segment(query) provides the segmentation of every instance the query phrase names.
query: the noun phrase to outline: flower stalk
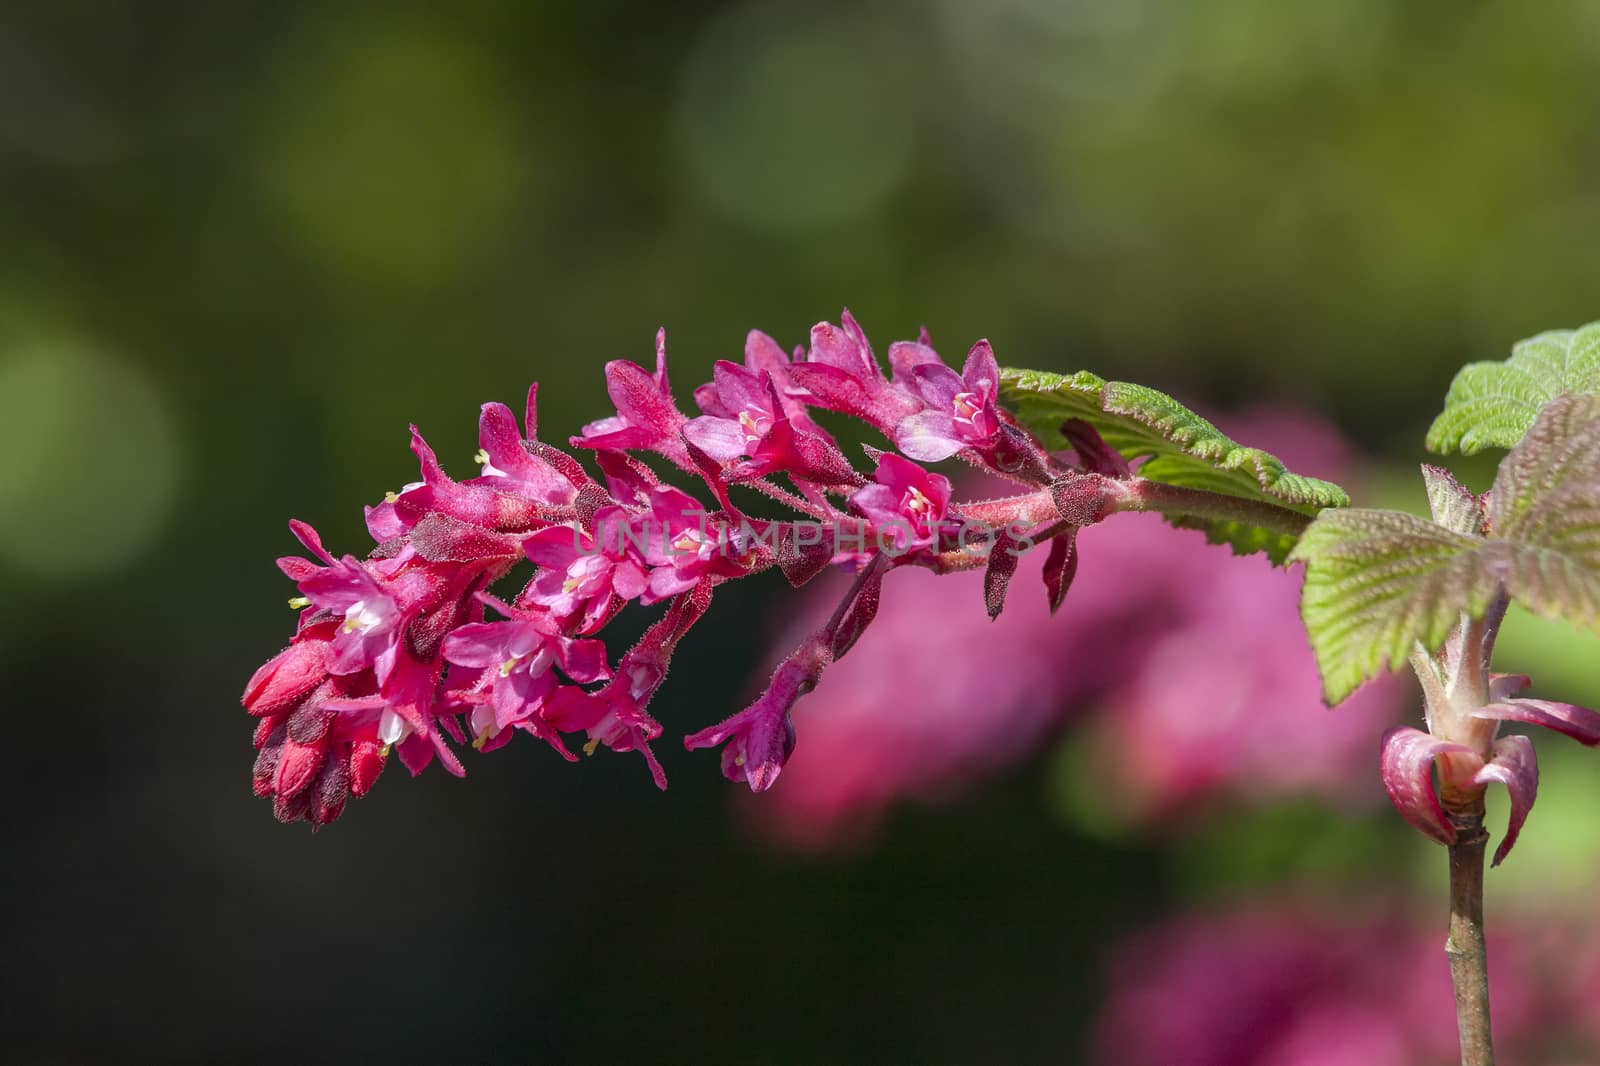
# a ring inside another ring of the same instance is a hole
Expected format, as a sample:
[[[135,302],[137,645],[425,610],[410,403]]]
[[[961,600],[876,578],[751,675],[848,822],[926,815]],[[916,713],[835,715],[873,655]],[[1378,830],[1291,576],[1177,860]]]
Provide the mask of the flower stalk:
[[[1495,1059],[1491,1030],[1487,957],[1484,934],[1483,891],[1487,834],[1484,827],[1481,795],[1475,812],[1451,813],[1458,840],[1448,848],[1450,877],[1450,920],[1446,949],[1454,990],[1462,1066],[1494,1066]]]
[[[1111,510],[1116,511],[1156,511],[1169,518],[1189,518],[1239,522],[1273,532],[1299,536],[1312,521],[1311,517],[1287,507],[1212,491],[1133,477],[1124,483],[1126,489],[1113,500]]]

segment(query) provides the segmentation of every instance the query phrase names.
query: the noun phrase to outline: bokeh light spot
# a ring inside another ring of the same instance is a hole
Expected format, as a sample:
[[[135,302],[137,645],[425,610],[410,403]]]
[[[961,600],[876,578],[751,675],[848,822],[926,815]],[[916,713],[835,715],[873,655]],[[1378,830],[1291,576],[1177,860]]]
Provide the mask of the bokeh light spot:
[[[708,27],[688,63],[679,102],[682,149],[701,188],[718,206],[737,219],[763,230],[789,233],[846,222],[879,206],[907,176],[917,133],[916,76],[902,43],[887,25],[863,15],[761,3],[734,9]]]
[[[124,362],[65,341],[33,341],[0,353],[0,453],[6,456],[0,476],[0,566],[36,577],[54,580],[100,576],[126,565],[151,544],[175,505],[181,457],[177,430],[164,397],[148,378]]]

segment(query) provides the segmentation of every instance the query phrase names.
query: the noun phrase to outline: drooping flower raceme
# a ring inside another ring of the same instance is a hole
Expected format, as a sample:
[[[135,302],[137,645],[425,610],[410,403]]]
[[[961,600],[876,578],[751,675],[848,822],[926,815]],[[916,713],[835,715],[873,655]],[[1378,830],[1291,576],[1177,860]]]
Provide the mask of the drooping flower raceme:
[[[666,778],[652,746],[664,730],[648,711],[677,647],[707,610],[715,587],[776,567],[797,587],[832,565],[855,578],[828,617],[806,633],[748,709],[686,738],[688,749],[720,747],[723,773],[759,792],[774,785],[796,745],[795,707],[873,622],[885,579],[908,566],[939,574],[982,570],[986,613],[998,616],[1021,553],[1045,545],[1046,605],[1058,607],[1077,569],[1076,531],[1122,510],[1162,510],[1175,520],[1214,523],[1230,498],[1143,478],[1128,462],[1142,453],[1138,426],[1154,426],[1155,442],[1204,464],[1239,447],[1164,396],[1145,390],[1148,413],[1113,403],[1106,383],[1081,377],[1054,390],[1072,409],[1033,433],[1000,405],[1002,376],[988,343],[974,345],[960,373],[945,365],[926,334],[891,345],[886,376],[858,323],[846,311],[839,325],[821,323],[791,356],[760,332],[748,335],[743,363],[717,362],[713,380],[694,391],[699,417],[683,414],[669,389],[664,334],[657,334],[655,372],[623,359],[607,364],[605,377],[615,414],[590,423],[569,444],[590,454],[600,475],[537,435],[537,385],[529,390],[521,427],[510,409],[492,402],[480,409],[477,475],[456,481],[414,427],[411,440],[421,477],[365,511],[374,546],[362,557],[329,553],[306,524],[291,527],[317,560],[287,559],[279,563],[298,589],[299,624],[290,645],[255,673],[243,698],[257,719],[255,786],[282,819],[324,824],[371,787],[392,752],[414,773],[435,759],[461,774],[452,741],[487,753],[525,732],[573,759],[564,738],[584,733],[583,749],[639,752],[662,787]],[[1266,478],[1230,490],[1249,499],[1214,535],[1276,556],[1319,505],[1343,500],[1336,487],[1301,478],[1288,490]],[[809,414],[816,407],[859,418],[899,452],[868,449],[870,469],[860,470]],[[1019,488],[994,499],[956,500],[949,479],[920,463],[956,455]],[[662,616],[613,665],[598,639],[613,617],[634,602],[666,604]],[[661,479],[638,453],[657,455],[707,491],[706,501]],[[742,485],[789,509],[781,518],[750,513],[729,492]],[[1084,417],[1083,394],[1129,439],[1114,450]],[[519,587],[490,591],[525,560],[536,569]]]

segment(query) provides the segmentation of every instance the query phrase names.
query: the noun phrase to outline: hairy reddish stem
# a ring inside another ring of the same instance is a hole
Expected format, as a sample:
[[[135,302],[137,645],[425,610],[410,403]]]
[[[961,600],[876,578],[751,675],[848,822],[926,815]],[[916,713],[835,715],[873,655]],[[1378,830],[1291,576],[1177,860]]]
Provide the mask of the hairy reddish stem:
[[[1244,522],[1270,531],[1297,536],[1312,522],[1312,517],[1282,506],[1205,490],[1136,478],[1108,483],[1124,488],[1110,504],[1113,511],[1154,511],[1170,517],[1187,517]]]
[[[1449,846],[1450,892],[1451,908],[1446,953],[1449,960],[1455,996],[1462,1066],[1494,1066],[1495,1059],[1491,1031],[1487,961],[1484,933],[1483,890],[1487,834],[1484,829],[1481,799],[1475,812],[1450,815],[1457,832],[1457,842]]]

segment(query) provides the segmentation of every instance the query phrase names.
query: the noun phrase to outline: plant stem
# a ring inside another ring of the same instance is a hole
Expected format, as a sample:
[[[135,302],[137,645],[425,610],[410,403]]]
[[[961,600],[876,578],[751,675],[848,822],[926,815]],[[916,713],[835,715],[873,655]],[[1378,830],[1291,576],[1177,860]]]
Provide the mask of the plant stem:
[[[1475,813],[1450,815],[1457,830],[1457,842],[1449,846],[1450,890],[1451,904],[1449,934],[1446,946],[1454,988],[1462,1066],[1494,1066],[1495,1059],[1491,1034],[1488,977],[1483,914],[1483,889],[1486,845],[1488,836],[1483,827],[1482,807]]]
[[[1135,478],[1125,482],[1110,483],[1127,487],[1121,497],[1112,503],[1112,511],[1157,511],[1168,516],[1185,516],[1204,519],[1242,521],[1273,532],[1299,536],[1312,521],[1312,517],[1291,509],[1262,501],[1245,499],[1222,493]]]

